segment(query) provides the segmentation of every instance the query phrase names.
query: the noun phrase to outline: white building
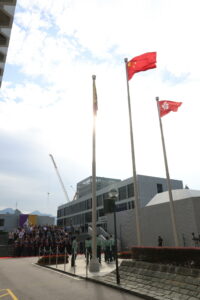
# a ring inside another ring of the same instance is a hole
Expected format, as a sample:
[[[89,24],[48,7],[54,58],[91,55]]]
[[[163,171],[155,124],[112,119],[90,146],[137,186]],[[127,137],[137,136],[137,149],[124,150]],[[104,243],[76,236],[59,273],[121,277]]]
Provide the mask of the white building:
[[[119,215],[132,215],[134,211],[134,196],[133,179],[131,178],[124,180],[100,177],[97,177],[96,181],[97,183],[97,226],[100,226],[110,233],[113,233],[112,222],[109,215],[105,215],[103,205],[103,200],[108,198],[108,194],[111,189],[114,188],[118,189],[119,196],[116,203],[117,213],[117,220]],[[58,207],[57,218],[57,224],[63,226],[69,226],[86,228],[92,221],[92,177],[88,177],[77,184],[77,199]],[[137,175],[137,179],[139,191],[139,201],[142,208],[157,194],[167,190],[167,180],[163,178],[141,175]],[[183,189],[183,183],[179,180],[171,180],[172,189]],[[130,220],[125,217],[120,225],[125,227],[124,223],[128,223]],[[131,221],[134,218],[131,216]]]
[[[174,242],[171,219],[168,192],[156,194],[147,205],[141,209],[142,246],[158,246],[158,236],[160,235],[163,239],[163,246],[175,246]],[[177,228],[179,243],[180,246],[184,247],[200,245],[199,241],[198,241],[200,233],[200,191],[185,189],[172,190]],[[129,248],[134,245],[137,245],[135,225],[135,211],[125,211],[117,213],[117,226],[118,236],[121,241],[122,248]],[[107,216],[108,220],[108,231],[113,232],[113,216],[111,214]],[[193,233],[197,240],[194,241],[192,233]]]

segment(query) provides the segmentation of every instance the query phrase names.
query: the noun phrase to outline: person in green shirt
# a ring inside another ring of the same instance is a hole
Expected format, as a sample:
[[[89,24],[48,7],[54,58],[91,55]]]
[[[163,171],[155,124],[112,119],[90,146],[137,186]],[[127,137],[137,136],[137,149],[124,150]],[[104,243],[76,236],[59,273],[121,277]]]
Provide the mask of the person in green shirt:
[[[104,248],[105,258],[105,262],[109,262],[108,263],[110,262],[111,254],[111,242],[109,238],[110,237],[106,237],[106,240],[104,242]]]
[[[116,260],[115,259],[116,252],[115,254],[116,251],[115,248],[115,241],[113,237],[112,236],[111,234],[110,238],[111,248],[110,257],[110,261]]]
[[[102,241],[100,237],[101,236],[97,236],[97,257],[99,261],[100,264],[101,262],[101,255],[102,245]]]
[[[76,238],[77,237],[74,237],[72,243],[72,253],[71,262],[71,266],[74,267],[75,265],[75,261],[77,256],[78,244]]]
[[[89,259],[91,259],[92,251],[91,239],[90,237],[86,239],[85,242],[85,253],[87,264],[89,263]]]

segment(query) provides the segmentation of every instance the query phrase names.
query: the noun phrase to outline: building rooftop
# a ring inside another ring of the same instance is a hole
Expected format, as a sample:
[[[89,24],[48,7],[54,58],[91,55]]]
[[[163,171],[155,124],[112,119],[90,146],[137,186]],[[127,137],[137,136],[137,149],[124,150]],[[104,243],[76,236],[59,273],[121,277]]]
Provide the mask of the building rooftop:
[[[90,193],[92,193],[92,180],[93,180],[92,176],[90,176],[81,181],[77,184],[77,190],[78,198],[79,198],[86,195]],[[120,179],[116,179],[103,177],[96,177],[96,189],[97,191],[105,187],[113,184],[114,183],[122,181]]]
[[[173,199],[174,201],[191,198],[198,197],[200,197],[200,191],[198,190],[182,189],[178,189],[176,190],[172,190]],[[164,191],[166,192],[160,193],[155,195],[146,206],[150,206],[164,203],[169,202],[169,196],[168,191]]]

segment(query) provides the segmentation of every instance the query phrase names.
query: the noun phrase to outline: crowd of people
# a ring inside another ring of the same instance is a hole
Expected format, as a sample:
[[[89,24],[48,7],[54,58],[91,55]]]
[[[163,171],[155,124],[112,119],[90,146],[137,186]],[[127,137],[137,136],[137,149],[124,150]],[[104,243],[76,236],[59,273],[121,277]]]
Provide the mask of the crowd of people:
[[[115,242],[112,236],[108,237],[105,238],[107,239],[103,239],[99,236],[98,235],[96,240],[97,246],[97,258],[99,261],[100,264],[101,262],[102,257],[102,253],[104,253],[104,258],[105,262],[109,263],[115,260]],[[87,238],[85,241],[85,254],[87,259],[87,263],[90,261],[88,260],[92,258],[92,242],[91,238]]]
[[[34,256],[50,255],[59,254],[72,254],[73,264],[74,264],[77,253],[85,253],[88,263],[92,256],[92,241],[90,237],[83,241],[79,241],[79,234],[75,235],[75,233],[68,230],[68,228],[56,226],[29,225],[29,226],[20,227],[13,231],[8,233],[8,244],[12,245],[13,249],[13,256],[17,257]],[[108,263],[115,260],[115,245],[114,240],[112,236],[105,239],[100,238],[100,236],[97,236],[97,258],[101,264],[101,257],[104,252],[104,260]]]
[[[71,254],[71,250],[72,238],[71,233],[68,233],[63,227],[51,226],[32,226],[26,226],[22,228],[18,228],[12,232],[9,232],[8,239],[8,243],[13,246],[13,255],[18,257],[23,256],[35,256],[49,254],[54,254],[58,252],[59,254],[63,254],[66,248],[67,253]]]

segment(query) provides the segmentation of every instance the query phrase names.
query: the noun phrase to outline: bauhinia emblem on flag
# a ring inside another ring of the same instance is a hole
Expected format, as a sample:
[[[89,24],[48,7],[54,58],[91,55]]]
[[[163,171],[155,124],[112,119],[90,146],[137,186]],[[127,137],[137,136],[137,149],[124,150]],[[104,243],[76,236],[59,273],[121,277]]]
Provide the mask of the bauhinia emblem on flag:
[[[149,52],[136,57],[135,57],[127,63],[128,80],[130,80],[135,73],[148,70],[151,69],[156,68],[156,52]]]
[[[92,76],[93,82],[93,113],[96,115],[98,109],[97,94],[95,80],[96,80],[96,76],[94,75]]]
[[[158,101],[160,110],[160,117],[162,117],[172,111],[175,112],[177,111],[180,106],[181,106],[182,102],[177,102],[165,100],[161,101]]]

